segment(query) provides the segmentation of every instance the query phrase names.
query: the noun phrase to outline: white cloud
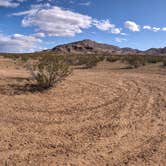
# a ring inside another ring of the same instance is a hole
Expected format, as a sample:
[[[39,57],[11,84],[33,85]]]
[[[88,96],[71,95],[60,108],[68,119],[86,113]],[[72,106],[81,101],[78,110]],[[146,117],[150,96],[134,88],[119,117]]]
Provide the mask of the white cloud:
[[[93,24],[99,29],[103,31],[107,31],[114,27],[115,27],[115,25],[110,23],[110,21],[108,20],[101,20],[103,21],[94,20],[94,23]]]
[[[0,0],[0,7],[15,7],[19,6],[19,3],[10,1],[11,0]]]
[[[121,32],[120,28],[113,27],[112,29],[111,27],[111,33],[116,34],[120,34]]]
[[[91,2],[89,1],[87,2],[79,3],[79,5],[86,6],[90,6],[91,4]]]
[[[108,19],[107,20],[103,20],[99,21],[100,20],[94,20],[93,23],[94,27],[95,26],[100,30],[105,31],[109,31],[109,29],[111,33],[115,34],[119,34],[121,32],[120,28],[117,28],[113,23],[112,25]]]
[[[126,26],[124,27],[134,32],[136,32],[140,31],[140,26],[135,23],[136,22],[130,21],[126,21],[124,25]]]
[[[29,10],[24,11],[20,12],[12,13],[11,16],[23,16],[30,15],[34,15],[41,9],[47,9],[51,6],[50,5],[49,3],[44,3],[46,4],[39,4],[31,5],[31,9]]]
[[[166,27],[164,27],[163,26],[162,31],[166,31]]]
[[[37,30],[46,34],[49,36],[75,36],[75,34],[83,32],[82,31],[82,29],[85,29],[90,27],[92,22],[92,18],[90,16],[84,15],[67,10],[65,10],[59,7],[54,6],[46,9],[38,9],[36,8],[29,11],[27,11],[19,13],[14,13],[14,15],[21,15],[25,14],[26,16],[22,21],[22,25],[26,27],[31,26],[35,26],[39,28]]]
[[[121,35],[126,36],[128,35],[125,33],[121,33]]]
[[[151,29],[155,32],[161,31],[160,30],[160,28],[156,27],[154,27]]]
[[[157,27],[152,27],[148,25],[145,25],[143,28],[143,29],[148,30],[155,32],[157,32],[161,30],[161,28]],[[163,30],[163,29],[162,28],[162,30]]]
[[[38,9],[31,9],[26,11],[20,12],[19,12],[11,14],[13,16],[19,16],[30,15],[38,11]]]
[[[39,43],[43,42],[39,39],[33,36],[28,36],[19,34],[15,34],[10,36],[6,36],[2,34],[0,34],[0,52],[29,52],[35,49],[38,49],[39,47]]]
[[[127,41],[127,39],[123,38],[115,38],[116,43],[117,42],[120,42]]]
[[[153,28],[151,26],[147,25],[142,28],[144,29],[151,30]]]
[[[45,37],[45,34],[41,32],[37,33],[36,33],[32,36],[39,38]]]
[[[24,2],[25,1],[27,0],[14,0],[16,1],[12,0],[0,0],[0,7],[16,7],[20,5],[20,3]]]
[[[78,13],[68,10],[66,10],[56,6],[50,6],[47,2],[47,4],[40,5],[42,4],[31,6],[31,9],[26,11],[14,13],[11,15],[16,16],[24,16],[23,20],[22,21],[22,25],[25,27],[32,26],[37,27],[36,31],[44,33],[47,36],[59,36],[61,37],[74,36],[79,33],[81,33],[83,29],[87,29],[93,26],[102,31],[108,31],[114,34],[119,34],[121,33],[121,29],[116,27],[115,25],[110,23],[109,19],[104,20],[100,20],[94,19],[92,17]]]

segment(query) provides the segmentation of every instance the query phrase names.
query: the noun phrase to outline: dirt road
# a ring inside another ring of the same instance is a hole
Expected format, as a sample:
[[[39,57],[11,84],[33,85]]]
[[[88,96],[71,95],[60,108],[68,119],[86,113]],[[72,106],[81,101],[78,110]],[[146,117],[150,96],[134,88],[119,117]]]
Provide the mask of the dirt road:
[[[166,162],[166,74],[166,70],[162,69],[161,71],[148,69],[129,70],[123,69],[115,69],[107,67],[111,64],[106,64],[106,68],[100,65],[94,69],[88,70],[74,70],[74,73],[56,87],[49,91],[41,93],[37,92],[33,93],[15,87],[16,83],[21,86],[24,82],[24,78],[28,77],[28,73],[22,69],[17,69],[12,66],[5,68],[3,65],[0,69],[0,161],[0,165],[35,166],[61,166],[65,165],[78,166],[122,166],[120,165],[142,166],[146,165],[151,166],[164,166]],[[4,74],[5,69],[8,74]]]

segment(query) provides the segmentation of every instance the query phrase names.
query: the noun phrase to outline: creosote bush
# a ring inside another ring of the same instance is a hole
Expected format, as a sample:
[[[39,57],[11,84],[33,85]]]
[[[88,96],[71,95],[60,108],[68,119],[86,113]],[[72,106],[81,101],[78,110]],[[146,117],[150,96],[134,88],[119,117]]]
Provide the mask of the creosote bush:
[[[59,81],[66,77],[69,73],[69,66],[67,65],[65,60],[64,57],[60,56],[50,55],[44,55],[35,66],[34,69],[33,74],[34,78],[39,86],[40,87],[45,89],[49,88],[53,86]]]
[[[108,56],[106,60],[109,62],[115,62],[121,59],[120,58],[119,56],[109,56],[109,58]]]
[[[30,60],[30,56],[27,54],[22,55],[20,56],[22,61],[25,63],[28,62],[29,58]]]
[[[160,58],[159,58],[155,56],[150,56],[146,58],[146,59],[148,63],[153,63],[154,64],[160,62]]]
[[[164,60],[163,61],[163,66],[166,67],[166,59]]]
[[[99,57],[92,55],[86,55],[78,57],[78,61],[77,65],[84,65],[86,69],[87,68],[91,68],[97,65],[97,63],[103,60],[101,57]]]
[[[122,62],[127,62],[130,66],[132,68],[137,68],[146,64],[146,62],[145,57],[141,56],[125,56],[122,58]]]

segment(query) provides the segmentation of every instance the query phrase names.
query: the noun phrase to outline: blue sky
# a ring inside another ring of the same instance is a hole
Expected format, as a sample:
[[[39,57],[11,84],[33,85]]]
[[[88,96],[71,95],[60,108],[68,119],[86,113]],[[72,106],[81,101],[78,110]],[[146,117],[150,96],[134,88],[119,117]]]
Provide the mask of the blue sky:
[[[96,40],[94,41],[116,45],[122,47],[130,47],[144,50],[153,47],[166,47],[166,1],[164,0],[90,0],[0,0],[0,52],[31,52],[44,49],[51,48],[59,44],[67,43],[80,40],[87,39]]]

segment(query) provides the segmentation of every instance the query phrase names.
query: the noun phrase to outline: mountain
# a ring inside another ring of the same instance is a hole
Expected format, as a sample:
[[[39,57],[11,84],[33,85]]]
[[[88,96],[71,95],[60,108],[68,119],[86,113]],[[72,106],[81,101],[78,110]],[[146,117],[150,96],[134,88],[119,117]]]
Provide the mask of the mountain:
[[[67,44],[57,46],[50,50],[45,50],[48,51],[52,51],[61,54],[134,54],[139,52],[141,51],[130,48],[122,48],[115,46],[107,44],[98,43],[94,41],[90,40],[84,40],[80,41]]]
[[[44,51],[49,52],[54,52],[60,54],[106,54],[115,55],[122,54],[120,55],[133,54],[138,54],[155,55],[166,55],[166,47],[164,48],[152,48],[145,51],[141,51],[137,49],[127,48],[129,47],[123,48],[122,48],[112,45],[100,43],[95,42],[95,41],[90,40],[86,39],[88,40],[84,40],[71,43],[57,46],[53,48],[48,50],[44,50]]]
[[[145,54],[154,55],[166,55],[166,47],[162,48],[153,48],[149,49],[144,52]]]

